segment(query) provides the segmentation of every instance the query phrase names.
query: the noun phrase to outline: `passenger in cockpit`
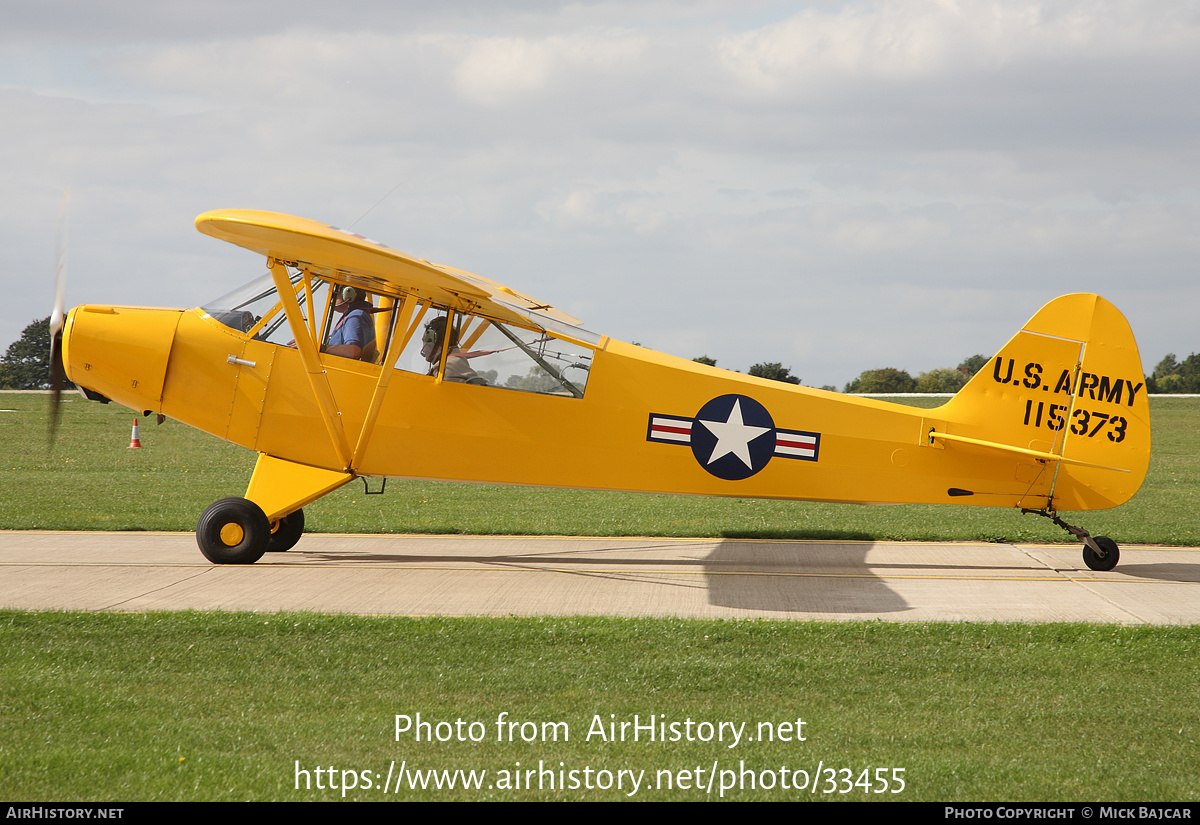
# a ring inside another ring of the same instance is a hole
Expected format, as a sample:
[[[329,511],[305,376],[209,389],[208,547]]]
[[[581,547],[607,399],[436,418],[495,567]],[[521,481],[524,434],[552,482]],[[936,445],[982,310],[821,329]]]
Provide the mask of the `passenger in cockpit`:
[[[452,328],[443,376],[443,380],[475,384],[483,384],[487,383],[470,366],[467,358],[461,354],[458,344],[457,331]],[[430,363],[429,375],[437,375],[445,335],[447,318],[443,316],[435,318],[426,324],[423,336],[422,356]]]

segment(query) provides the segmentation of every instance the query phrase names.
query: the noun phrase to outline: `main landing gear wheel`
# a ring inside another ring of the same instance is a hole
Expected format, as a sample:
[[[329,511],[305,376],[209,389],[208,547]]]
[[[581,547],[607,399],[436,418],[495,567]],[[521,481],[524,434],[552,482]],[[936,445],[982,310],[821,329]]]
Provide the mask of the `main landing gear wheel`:
[[[243,498],[232,497],[219,500],[208,507],[200,518],[196,532],[197,540],[200,550],[207,559],[216,564],[251,564],[257,561],[267,549],[271,536],[271,526],[262,510],[254,503]]]
[[[304,516],[302,510],[297,510],[292,513],[281,518],[272,525],[270,537],[266,552],[283,552],[292,548],[302,536],[304,527]]]
[[[1092,548],[1085,544],[1083,550],[1083,560],[1087,567],[1095,571],[1109,571],[1115,568],[1119,559],[1119,547],[1111,538],[1104,536],[1097,536],[1092,539],[1104,554],[1098,555]]]

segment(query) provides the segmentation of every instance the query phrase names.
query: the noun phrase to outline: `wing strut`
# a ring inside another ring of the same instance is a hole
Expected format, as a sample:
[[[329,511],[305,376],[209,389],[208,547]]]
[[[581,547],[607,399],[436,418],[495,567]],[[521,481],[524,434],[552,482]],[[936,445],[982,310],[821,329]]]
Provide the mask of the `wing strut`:
[[[289,324],[321,413],[322,418],[341,466],[348,469],[351,464],[351,449],[340,418],[340,413],[325,372],[320,362],[317,347],[302,314],[285,265],[276,258],[268,258],[269,267],[278,292],[282,300]]]
[[[405,296],[398,307],[394,308],[391,328],[393,332],[381,369],[352,458],[352,470],[357,468],[361,462],[381,408],[397,359],[407,343],[415,326],[410,326],[410,319],[413,315],[418,301],[414,296]],[[407,330],[405,335],[395,335],[394,330]]]

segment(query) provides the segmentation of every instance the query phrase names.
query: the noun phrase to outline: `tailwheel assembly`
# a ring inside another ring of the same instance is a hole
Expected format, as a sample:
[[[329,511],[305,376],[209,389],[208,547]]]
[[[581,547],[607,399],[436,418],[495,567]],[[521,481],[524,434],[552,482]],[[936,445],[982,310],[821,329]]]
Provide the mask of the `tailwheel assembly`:
[[[1038,515],[1049,518],[1057,525],[1084,542],[1082,554],[1084,563],[1089,569],[1097,571],[1109,571],[1115,568],[1119,560],[1119,548],[1115,541],[1105,536],[1094,537],[1084,528],[1070,525],[1063,521],[1053,509],[1044,510],[1023,508],[1021,513]]]
[[[296,510],[272,523],[270,537],[266,552],[283,552],[292,548],[302,536],[304,527],[304,516],[302,510]]]
[[[1097,550],[1086,544],[1083,549],[1083,560],[1090,569],[1098,571],[1109,571],[1115,567],[1119,559],[1119,547],[1111,538],[1104,536],[1096,536],[1093,540]]]
[[[217,564],[251,564],[257,561],[266,551],[271,538],[271,526],[265,514],[258,505],[244,498],[232,497],[219,500],[208,507],[200,518],[196,531],[197,541],[202,554],[210,561]]]

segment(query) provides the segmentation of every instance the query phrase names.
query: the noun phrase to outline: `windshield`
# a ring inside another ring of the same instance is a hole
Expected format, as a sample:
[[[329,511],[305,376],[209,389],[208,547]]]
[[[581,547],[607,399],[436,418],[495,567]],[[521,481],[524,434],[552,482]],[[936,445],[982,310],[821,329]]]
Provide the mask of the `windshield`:
[[[253,333],[253,339],[288,345],[294,339],[286,323],[286,317],[272,276],[268,273],[202,306],[202,310],[219,322],[239,332]],[[290,280],[294,288],[299,290],[298,299],[302,314],[307,321],[308,300],[301,285],[301,272],[289,273]],[[327,285],[318,279],[311,279],[314,311],[319,311],[323,306],[322,294]]]

